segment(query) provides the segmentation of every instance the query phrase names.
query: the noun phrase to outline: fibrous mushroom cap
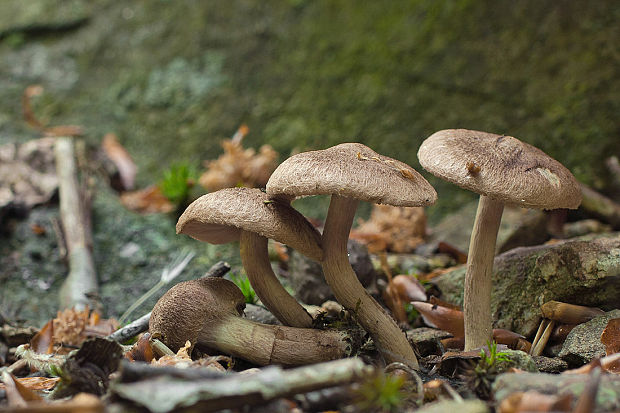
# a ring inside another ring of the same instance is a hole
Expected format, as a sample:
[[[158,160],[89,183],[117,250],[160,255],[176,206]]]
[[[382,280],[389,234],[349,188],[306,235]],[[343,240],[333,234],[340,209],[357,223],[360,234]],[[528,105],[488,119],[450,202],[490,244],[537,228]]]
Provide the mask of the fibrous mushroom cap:
[[[229,316],[238,316],[242,314],[245,307],[245,299],[242,293],[236,285],[228,280],[216,277],[209,277],[204,279],[192,280],[180,283],[174,286],[161,297],[153,308],[149,323],[149,330],[153,337],[161,339],[171,350],[176,352],[188,340],[195,346],[200,330],[208,328],[222,319]]]
[[[419,161],[426,170],[445,180],[472,191],[512,205],[540,209],[577,208],[581,202],[581,190],[577,181],[568,169],[539,149],[521,141],[513,137],[463,129],[450,129],[436,132],[424,141],[418,152]]]
[[[220,244],[239,240],[241,230],[252,232],[288,245],[313,259],[320,260],[322,256],[320,234],[300,213],[286,203],[278,200],[271,200],[266,193],[254,188],[227,188],[204,195],[192,203],[180,217],[176,226],[177,233],[184,233],[198,240],[215,244]]]
[[[300,153],[289,158],[277,167],[267,183],[266,190],[269,195],[293,199],[297,197],[313,195],[337,195],[375,203],[406,207],[430,205],[436,201],[437,194],[432,186],[416,171],[407,164],[378,154],[363,144],[355,143],[344,143],[327,149]]]

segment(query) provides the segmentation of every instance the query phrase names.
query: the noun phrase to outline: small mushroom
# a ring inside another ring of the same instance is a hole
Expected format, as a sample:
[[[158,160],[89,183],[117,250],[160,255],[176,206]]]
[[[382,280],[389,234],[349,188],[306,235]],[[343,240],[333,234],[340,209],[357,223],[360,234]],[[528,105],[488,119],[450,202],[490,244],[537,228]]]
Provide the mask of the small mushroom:
[[[588,321],[595,317],[605,314],[601,309],[571,304],[555,301],[549,301],[541,306],[541,311],[543,318],[532,343],[530,354],[536,356],[541,355],[546,345],[554,330],[556,323],[571,325],[577,325]]]
[[[581,190],[579,184],[567,168],[538,149],[513,137],[462,129],[451,129],[437,132],[425,140],[418,151],[418,158],[423,167],[436,176],[479,194],[480,198],[470,243],[464,291],[465,351],[484,346],[491,337],[492,326],[491,309],[492,271],[497,234],[505,204],[542,209],[577,208],[581,201]]]
[[[171,350],[176,351],[188,340],[195,346],[208,350],[214,350],[244,359],[258,365],[278,364],[290,366],[308,364],[350,356],[352,349],[352,339],[345,331],[311,329],[269,325],[259,323],[240,317],[245,306],[243,295],[236,285],[230,281],[222,278],[210,277],[178,283],[162,296],[153,309],[148,327],[153,338],[157,338],[167,345]]]
[[[248,188],[228,188],[204,195],[192,203],[179,218],[176,228],[177,233],[183,233],[201,241],[217,244],[239,241],[241,258],[249,280],[256,293],[263,303],[283,324],[298,327],[312,327],[313,319],[307,312],[282,286],[273,272],[268,255],[268,238],[281,242],[318,261],[322,258],[320,234],[302,215],[286,203],[268,199],[267,195],[258,189]]]
[[[345,143],[327,149],[300,153],[289,158],[277,167],[267,183],[266,190],[270,196],[291,201],[296,197],[314,195],[332,195],[322,237],[324,255],[322,263],[324,275],[336,298],[371,335],[376,346],[388,363],[400,361],[415,369],[419,368],[414,352],[405,335],[399,328],[396,323],[362,286],[349,263],[347,251],[347,241],[359,201],[410,207],[430,205],[436,201],[436,193],[429,183],[414,169],[399,161],[378,154],[366,146],[358,143]]]

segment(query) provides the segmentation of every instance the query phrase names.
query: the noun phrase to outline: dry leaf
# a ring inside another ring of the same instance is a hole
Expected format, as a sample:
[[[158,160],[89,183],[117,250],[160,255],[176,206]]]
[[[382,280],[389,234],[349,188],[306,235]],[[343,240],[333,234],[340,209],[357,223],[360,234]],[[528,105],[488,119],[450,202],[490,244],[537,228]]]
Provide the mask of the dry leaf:
[[[30,341],[30,347],[34,352],[42,354],[50,354],[53,352],[54,338],[54,331],[53,320],[48,321],[41,329]]]
[[[53,320],[54,324],[54,342],[58,344],[62,344],[74,346],[79,346],[87,339],[91,337],[104,337],[110,334],[118,328],[118,324],[116,320],[110,319],[101,319],[100,314],[86,307],[84,310],[67,309],[57,313],[57,317]]]
[[[601,341],[605,348],[607,356],[620,352],[620,318],[610,319],[601,336]]]
[[[80,136],[83,134],[83,130],[80,126],[72,125],[63,125],[50,127],[43,124],[34,114],[31,104],[31,97],[42,95],[44,88],[39,85],[29,85],[24,91],[22,98],[22,109],[24,118],[31,127],[43,132],[44,136],[48,137],[71,136],[69,137]]]
[[[231,358],[226,356],[209,356],[201,358],[195,361],[191,359],[190,352],[192,349],[191,341],[187,341],[184,347],[180,348],[176,354],[177,355],[165,355],[156,360],[152,360],[150,364],[161,366],[174,366],[182,368],[204,368],[213,369],[219,371],[226,371],[226,368],[220,363],[225,362],[229,367],[233,365]]]
[[[130,192],[121,193],[121,203],[127,208],[133,211],[141,213],[169,213],[174,210],[174,206],[162,193],[159,187],[155,185],[153,185],[143,189]]]
[[[374,253],[381,251],[388,251],[400,253],[406,253],[411,252],[424,241],[426,234],[426,217],[423,207],[398,207],[375,204],[372,209],[371,215],[368,221],[360,221],[360,225],[355,229],[351,231],[350,237],[366,244],[369,252]]]
[[[440,329],[451,333],[453,336],[458,337],[464,336],[464,324],[462,311],[436,305],[429,303],[415,301],[411,303],[414,307],[422,316],[424,321],[428,326]]]
[[[29,389],[18,381],[13,374],[4,371],[0,377],[5,385],[6,396],[9,406],[14,407],[24,407],[31,401],[39,401],[43,400],[42,397],[37,394],[33,391]]]
[[[427,299],[426,290],[423,285],[419,282],[415,276],[411,276],[401,274],[394,277],[391,284],[400,297],[403,302],[418,301],[424,301]]]
[[[448,254],[456,260],[458,264],[465,264],[467,261],[467,254],[461,251],[457,248],[452,245],[442,241],[438,245],[438,252]]]
[[[224,152],[217,160],[205,162],[206,170],[198,180],[201,185],[210,191],[216,191],[224,188],[241,186],[250,187],[264,187],[276,166],[277,154],[270,145],[262,145],[257,155],[254,149],[244,149],[242,145],[243,138],[248,132],[247,126],[242,125],[232,139],[222,141],[221,145]]]
[[[511,394],[500,403],[499,410],[500,413],[514,413],[537,412],[571,412],[572,395],[568,394],[562,396],[558,395],[548,395],[539,393],[533,390],[525,392],[516,392]]]
[[[141,361],[150,362],[154,360],[155,356],[152,348],[150,342],[151,335],[148,332],[141,335],[139,339],[134,344],[131,349],[124,354],[124,357],[132,361]]]
[[[36,391],[48,391],[54,388],[60,379],[59,377],[54,377],[50,378],[44,377],[24,377],[22,378],[16,378],[16,381],[25,387],[31,390]],[[0,389],[5,389],[5,385],[2,383],[0,383]]]
[[[123,190],[133,190],[137,171],[137,167],[127,150],[121,145],[114,133],[107,133],[103,138],[101,147],[106,156],[115,166],[118,172]]]

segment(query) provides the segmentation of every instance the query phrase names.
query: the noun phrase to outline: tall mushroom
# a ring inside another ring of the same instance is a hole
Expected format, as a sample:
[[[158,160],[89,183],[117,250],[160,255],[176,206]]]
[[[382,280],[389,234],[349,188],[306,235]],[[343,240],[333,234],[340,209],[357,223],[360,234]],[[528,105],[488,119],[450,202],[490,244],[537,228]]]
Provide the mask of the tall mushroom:
[[[569,170],[539,149],[512,137],[462,129],[453,129],[436,132],[424,141],[418,152],[419,161],[424,168],[433,174],[456,185],[480,194],[479,204],[470,243],[464,291],[465,351],[484,346],[491,338],[492,325],[491,312],[491,279],[497,233],[505,204],[542,209],[577,208],[581,201],[581,191],[578,183]]]
[[[278,166],[267,183],[266,190],[270,196],[290,201],[297,197],[313,195],[332,195],[322,237],[324,255],[322,263],[324,275],[336,298],[343,306],[352,312],[357,320],[370,334],[378,349],[388,362],[402,362],[418,370],[417,359],[406,337],[395,322],[361,285],[349,263],[347,251],[347,241],[359,200],[397,206],[421,206],[433,204],[436,199],[436,192],[424,178],[411,167],[401,162],[378,154],[366,146],[358,143],[345,143],[324,150],[305,152],[292,156]]]
[[[177,233],[183,233],[201,241],[217,244],[239,241],[242,262],[252,286],[263,303],[283,324],[298,327],[311,327],[313,319],[305,310],[284,288],[277,279],[273,271],[268,257],[267,244],[269,238],[279,241],[318,261],[322,258],[320,233],[298,212],[286,203],[270,200],[266,194],[258,189],[248,188],[227,188],[204,195],[192,203],[179,218],[176,228]]]
[[[210,277],[179,283],[166,292],[154,306],[149,323],[149,330],[153,337],[159,339],[175,352],[189,340],[192,345],[209,350],[215,350],[238,357],[259,365],[278,364],[290,366],[315,363],[349,356],[353,348],[352,338],[346,332],[337,330],[322,330],[269,325],[259,323],[240,317],[245,306],[244,297],[238,287],[230,281],[222,278]]]

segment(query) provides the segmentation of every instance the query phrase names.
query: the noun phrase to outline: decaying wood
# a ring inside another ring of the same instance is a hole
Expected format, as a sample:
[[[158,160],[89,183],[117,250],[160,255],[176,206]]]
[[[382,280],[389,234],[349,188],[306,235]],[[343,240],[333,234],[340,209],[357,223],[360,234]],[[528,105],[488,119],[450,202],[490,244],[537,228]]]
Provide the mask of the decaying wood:
[[[359,358],[349,358],[285,370],[279,367],[267,367],[252,374],[218,374],[213,378],[198,378],[196,373],[190,370],[151,379],[127,382],[126,370],[135,367],[128,363],[123,363],[119,382],[112,385],[112,393],[123,400],[132,402],[145,407],[152,411],[161,413],[191,407],[204,411],[212,411],[249,405],[261,404],[278,398],[358,381],[372,373],[373,368],[364,364]],[[181,374],[189,374],[188,379],[181,378]],[[140,375],[133,374],[133,379],[139,379]]]
[[[84,309],[89,303],[88,293],[96,293],[98,289],[96,273],[89,243],[90,237],[87,224],[85,208],[80,196],[73,139],[69,137],[57,137],[54,147],[57,173],[59,181],[60,203],[60,212],[64,236],[69,259],[69,274],[61,287],[60,296],[60,308],[71,308]]]

